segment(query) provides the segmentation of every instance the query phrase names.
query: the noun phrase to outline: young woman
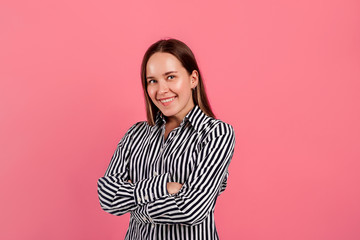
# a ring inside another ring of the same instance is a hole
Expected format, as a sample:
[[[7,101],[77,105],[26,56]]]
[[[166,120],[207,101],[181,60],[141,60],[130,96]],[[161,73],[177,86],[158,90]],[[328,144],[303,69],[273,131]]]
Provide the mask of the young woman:
[[[119,142],[105,175],[98,180],[98,193],[101,207],[107,212],[116,215],[131,213],[129,226],[125,239],[143,240],[156,239],[219,239],[215,226],[214,215],[214,208],[217,197],[225,190],[228,174],[228,167],[234,151],[235,135],[232,126],[220,120],[216,119],[210,107],[197,63],[191,50],[181,41],[173,39],[159,41],[150,46],[143,58],[141,70],[141,77],[146,103],[147,121],[138,122],[131,127]]]

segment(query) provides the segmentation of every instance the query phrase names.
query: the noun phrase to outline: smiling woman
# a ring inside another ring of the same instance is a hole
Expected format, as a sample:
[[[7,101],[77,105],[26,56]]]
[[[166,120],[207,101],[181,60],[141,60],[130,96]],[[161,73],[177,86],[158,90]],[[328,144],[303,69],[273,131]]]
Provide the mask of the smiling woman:
[[[166,138],[170,130],[178,126],[186,115],[194,106],[194,102],[192,98],[192,89],[195,89],[198,83],[198,75],[197,70],[193,70],[192,74],[190,75],[177,59],[176,57],[169,53],[157,52],[150,57],[147,64],[146,73],[151,76],[146,76],[147,82],[147,92],[152,102],[167,118],[167,123],[165,129],[165,138]]]
[[[227,184],[228,172],[228,167],[234,152],[235,136],[232,126],[220,120],[216,119],[210,107],[197,63],[191,50],[181,41],[173,39],[159,41],[150,46],[143,58],[141,73],[141,78],[146,102],[147,120],[135,123],[120,141],[113,156],[104,176],[98,180],[98,191],[101,207],[106,211],[115,215],[120,215],[131,212],[129,227],[125,239],[219,239],[216,229],[214,218],[214,210],[217,197],[224,191]]]

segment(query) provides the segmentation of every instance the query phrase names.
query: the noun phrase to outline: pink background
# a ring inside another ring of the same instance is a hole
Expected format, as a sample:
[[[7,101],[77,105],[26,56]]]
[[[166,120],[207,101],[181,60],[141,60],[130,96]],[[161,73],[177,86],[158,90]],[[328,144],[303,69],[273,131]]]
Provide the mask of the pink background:
[[[212,105],[217,117],[235,126],[237,144],[231,165],[228,189],[218,200],[215,212],[220,239],[266,240],[279,240],[360,239],[360,45],[360,1],[309,0],[301,1],[276,0],[216,1],[121,1],[79,0],[49,1],[45,0],[19,1],[4,0],[0,4],[0,227],[0,239],[8,240],[17,239],[82,239],[86,240],[111,239],[123,239],[127,228],[129,215],[115,217],[101,210],[97,195],[97,179],[103,175],[118,142],[128,128],[137,121],[145,120],[144,104],[139,74],[141,59],[148,46],[161,38],[172,37],[182,40],[192,48],[198,60]]]

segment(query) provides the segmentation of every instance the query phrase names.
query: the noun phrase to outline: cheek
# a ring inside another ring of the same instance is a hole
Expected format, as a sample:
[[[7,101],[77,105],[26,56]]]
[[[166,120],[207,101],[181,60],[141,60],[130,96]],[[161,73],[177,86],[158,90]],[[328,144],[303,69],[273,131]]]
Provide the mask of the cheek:
[[[182,79],[182,80],[177,82],[173,85],[173,89],[184,94],[184,93],[186,94],[189,90],[191,88],[187,81],[185,80],[187,79]]]
[[[183,95],[184,96],[192,95],[191,94],[191,87],[189,83],[184,79],[183,80],[178,82],[175,87],[176,87],[177,92]]]
[[[155,96],[155,91],[152,87],[148,87],[147,90],[147,92],[150,98],[153,99]]]

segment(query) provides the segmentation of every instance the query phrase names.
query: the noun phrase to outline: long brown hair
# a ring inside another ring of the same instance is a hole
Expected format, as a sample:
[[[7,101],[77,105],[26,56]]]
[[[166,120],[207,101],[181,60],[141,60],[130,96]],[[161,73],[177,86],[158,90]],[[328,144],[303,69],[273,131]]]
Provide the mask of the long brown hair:
[[[194,104],[199,106],[202,111],[207,115],[211,117],[215,118],[208,100],[204,85],[199,68],[194,55],[190,48],[184,43],[176,39],[168,39],[166,40],[160,40],[151,45],[147,50],[144,55],[141,66],[141,78],[143,90],[146,104],[147,120],[148,124],[152,126],[155,124],[155,119],[156,115],[159,110],[151,100],[149,96],[147,91],[146,70],[146,66],[149,59],[154,53],[158,52],[162,52],[169,53],[176,57],[180,61],[182,65],[187,71],[190,75],[195,69],[198,73],[198,84],[195,89],[192,93]]]

